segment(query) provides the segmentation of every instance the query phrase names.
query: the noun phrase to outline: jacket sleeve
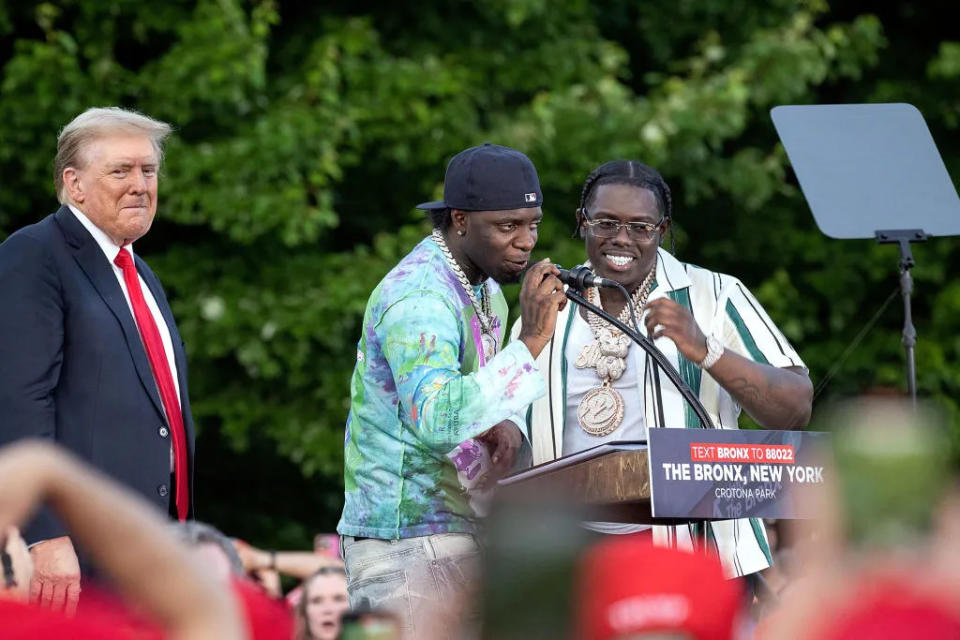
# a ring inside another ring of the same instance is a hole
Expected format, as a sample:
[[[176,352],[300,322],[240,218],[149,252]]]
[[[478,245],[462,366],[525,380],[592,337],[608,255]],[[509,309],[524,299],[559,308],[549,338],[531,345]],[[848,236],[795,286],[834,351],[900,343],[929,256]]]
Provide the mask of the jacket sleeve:
[[[445,454],[465,440],[479,435],[501,421],[524,412],[528,404],[545,392],[545,385],[526,346],[521,342],[511,344],[489,361],[486,366],[469,375],[461,375],[460,368],[461,328],[459,315],[442,297],[430,292],[419,292],[402,299],[390,306],[383,315],[377,329],[384,353],[394,377],[402,412],[406,412],[417,436],[429,448]]]
[[[26,438],[55,439],[56,410],[54,392],[58,383],[63,355],[64,330],[63,317],[64,313],[60,279],[51,256],[39,240],[20,232],[8,238],[0,247],[0,445]],[[47,510],[42,510],[23,533],[28,542],[66,535],[63,527]]]

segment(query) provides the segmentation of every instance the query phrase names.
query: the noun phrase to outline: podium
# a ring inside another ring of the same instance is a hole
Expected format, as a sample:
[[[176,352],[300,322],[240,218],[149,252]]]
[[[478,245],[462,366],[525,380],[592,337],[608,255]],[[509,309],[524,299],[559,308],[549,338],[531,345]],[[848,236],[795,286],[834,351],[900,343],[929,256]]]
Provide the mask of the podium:
[[[533,499],[543,496],[582,512],[584,519],[596,521],[667,525],[746,518],[802,519],[816,516],[816,493],[834,483],[834,476],[826,467],[824,455],[829,449],[829,433],[797,431],[676,428],[649,430],[647,440],[610,442],[527,469],[502,479],[499,484],[504,498]]]
[[[673,525],[697,521],[702,519],[654,518],[651,514],[651,495],[648,448],[645,441],[625,441],[605,444],[527,469],[504,478],[499,482],[501,494],[508,499],[515,495],[558,494],[573,508],[582,513],[587,520],[644,524]]]

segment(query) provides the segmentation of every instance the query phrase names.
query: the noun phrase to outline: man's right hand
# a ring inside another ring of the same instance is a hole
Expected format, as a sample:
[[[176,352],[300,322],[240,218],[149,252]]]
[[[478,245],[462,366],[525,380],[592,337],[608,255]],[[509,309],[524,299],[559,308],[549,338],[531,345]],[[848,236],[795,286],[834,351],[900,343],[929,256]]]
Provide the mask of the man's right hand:
[[[30,587],[30,600],[55,610],[64,610],[69,616],[75,612],[80,592],[80,570],[77,555],[69,537],[64,536],[40,542],[34,545],[30,550],[34,565],[34,572]]]
[[[521,308],[522,327],[519,338],[528,348],[535,359],[553,336],[558,312],[565,307],[567,300],[563,291],[563,285],[558,278],[559,271],[547,258],[529,268],[525,276],[519,297]]]

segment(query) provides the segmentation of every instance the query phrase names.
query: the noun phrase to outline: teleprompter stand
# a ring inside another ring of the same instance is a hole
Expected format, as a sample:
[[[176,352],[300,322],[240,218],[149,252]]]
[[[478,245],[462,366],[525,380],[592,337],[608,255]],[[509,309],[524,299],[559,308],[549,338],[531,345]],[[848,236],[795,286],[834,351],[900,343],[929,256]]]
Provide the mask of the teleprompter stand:
[[[900,285],[904,308],[904,325],[902,335],[902,342],[905,354],[907,382],[908,391],[912,404],[916,409],[916,384],[915,349],[917,334],[912,319],[912,301],[913,281],[910,271],[915,265],[910,243],[926,241],[927,236],[921,229],[910,230],[889,230],[877,231],[875,236],[878,243],[883,244],[897,243],[899,247],[900,258],[898,263],[900,272]]]
[[[873,104],[778,106],[770,111],[773,121],[818,226],[824,234],[837,239],[873,238],[880,244],[897,244],[899,248],[899,278],[904,307],[902,342],[905,351],[907,387],[912,403],[916,403],[916,369],[914,353],[917,334],[913,324],[911,304],[913,283],[910,271],[915,265],[910,245],[933,236],[960,235],[960,199],[923,117],[914,106],[902,104]]]

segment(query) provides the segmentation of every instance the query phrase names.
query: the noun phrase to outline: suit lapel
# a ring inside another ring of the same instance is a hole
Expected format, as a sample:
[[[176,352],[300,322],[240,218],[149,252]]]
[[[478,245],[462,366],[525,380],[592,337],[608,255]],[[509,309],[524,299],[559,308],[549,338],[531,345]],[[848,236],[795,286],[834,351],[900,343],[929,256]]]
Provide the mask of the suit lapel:
[[[139,377],[146,392],[153,402],[160,416],[165,416],[153,375],[136,323],[113,271],[101,249],[80,222],[67,207],[63,206],[57,213],[55,218],[71,248],[74,258],[108,307],[118,320]]]

